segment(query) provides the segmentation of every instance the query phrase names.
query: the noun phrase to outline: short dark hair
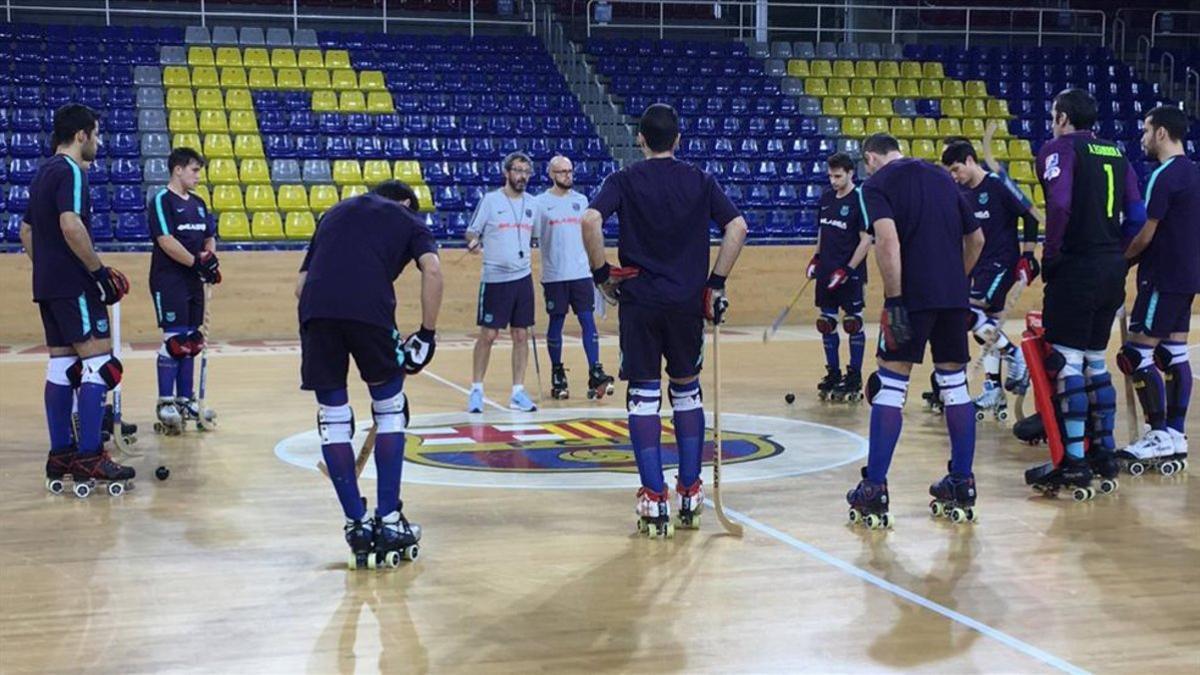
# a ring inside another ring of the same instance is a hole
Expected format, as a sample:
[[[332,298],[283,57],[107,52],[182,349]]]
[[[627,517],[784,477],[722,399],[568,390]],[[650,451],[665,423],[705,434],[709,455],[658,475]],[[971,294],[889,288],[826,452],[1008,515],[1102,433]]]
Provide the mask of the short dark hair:
[[[953,135],[947,137],[942,140],[942,144],[945,146],[949,146],[959,142],[969,142],[968,138],[964,136]]]
[[[77,133],[83,131],[89,134],[96,129],[100,115],[83,104],[70,103],[58,108],[54,113],[52,140],[55,147],[71,143]]]
[[[953,142],[946,147],[941,156],[941,160],[942,164],[948,167],[956,163],[965,163],[968,158],[978,163],[978,157],[973,144],[969,141],[963,140]]]
[[[654,152],[664,152],[671,150],[676,139],[680,134],[678,114],[672,106],[662,103],[653,103],[643,112],[639,125],[639,130],[650,150]]]
[[[371,192],[375,194],[398,203],[408,200],[410,209],[415,212],[420,210],[420,206],[419,199],[414,190],[404,182],[399,180],[387,180],[374,187]]]
[[[847,153],[838,152],[828,157],[826,161],[829,169],[842,169],[847,172],[855,172],[855,163]]]
[[[527,154],[521,151],[514,151],[505,156],[502,165],[505,172],[510,171],[515,163],[519,161],[528,164],[532,167],[532,160]]]
[[[863,152],[885,155],[891,152],[898,152],[900,149],[899,141],[893,136],[885,133],[876,133],[866,138],[862,146]]]
[[[1166,105],[1161,105],[1149,111],[1146,115],[1145,122],[1159,128],[1165,129],[1169,138],[1174,141],[1180,142],[1187,136],[1189,124],[1187,115],[1180,109],[1174,106]]]
[[[1097,104],[1094,98],[1085,90],[1077,88],[1068,88],[1056,95],[1053,102],[1054,110],[1065,115],[1072,126],[1079,130],[1090,130],[1097,120],[1098,114]]]
[[[172,174],[176,167],[186,167],[193,162],[197,163],[202,167],[206,166],[206,161],[204,157],[194,149],[189,147],[177,147],[172,150],[168,157],[168,169]]]

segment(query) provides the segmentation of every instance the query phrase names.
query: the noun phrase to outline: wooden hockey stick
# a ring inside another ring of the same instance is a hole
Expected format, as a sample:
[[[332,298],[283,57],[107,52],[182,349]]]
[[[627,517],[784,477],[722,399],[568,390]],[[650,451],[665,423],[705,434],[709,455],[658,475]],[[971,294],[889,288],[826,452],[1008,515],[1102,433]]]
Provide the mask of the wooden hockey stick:
[[[729,519],[724,511],[721,491],[722,443],[720,417],[720,401],[721,377],[719,355],[720,331],[719,323],[713,325],[713,369],[714,373],[713,410],[713,428],[714,450],[713,473],[713,496],[714,510],[721,525],[730,534],[737,537],[743,537],[743,527]]]
[[[1130,376],[1123,374],[1126,404],[1129,444],[1136,443],[1141,437],[1141,428],[1133,382]],[[1128,342],[1128,315],[1123,305],[1118,311],[1121,340],[1122,346]]]
[[[355,465],[356,477],[360,476],[366,465],[373,451],[377,432],[377,427],[372,425],[356,457]],[[319,461],[317,465],[322,474],[329,478],[328,468],[323,461]]]
[[[778,330],[792,309],[793,309],[813,280],[813,278],[809,278],[794,295],[788,305],[784,308],[773,322],[770,327],[764,330],[763,337],[763,343],[767,342]]]
[[[986,357],[995,351],[995,346],[1008,315],[1015,306],[1027,286],[1025,282],[1018,280],[1010,290],[1004,306],[1000,313],[996,318],[996,330],[992,337],[982,345],[980,353],[972,363],[968,376],[972,377],[976,376],[982,367]]]
[[[210,323],[212,295],[212,284],[206,283],[204,287],[205,303],[204,316],[200,331],[204,341],[200,359],[198,393],[198,416],[196,422],[197,429],[203,431],[213,430],[216,426],[214,413],[212,420],[208,419],[209,413],[206,403],[207,377],[208,367],[208,344],[211,328]]]
[[[111,437],[115,448],[123,455],[130,457],[142,457],[141,453],[136,453],[131,450],[130,444],[126,443],[122,429],[122,390],[120,382],[113,388],[112,397],[113,416]],[[112,307],[111,329],[112,347],[112,352],[114,359],[119,359],[121,352],[121,303],[117,302]]]

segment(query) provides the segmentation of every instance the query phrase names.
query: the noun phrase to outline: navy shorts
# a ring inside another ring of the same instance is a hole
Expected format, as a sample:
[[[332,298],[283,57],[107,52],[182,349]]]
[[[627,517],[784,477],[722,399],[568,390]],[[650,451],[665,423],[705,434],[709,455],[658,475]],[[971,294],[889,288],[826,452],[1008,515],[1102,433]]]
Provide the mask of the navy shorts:
[[[887,351],[881,331],[876,355],[882,360],[914,363],[923,363],[926,343],[930,345],[933,363],[967,363],[970,359],[967,334],[975,316],[969,309],[930,309],[910,312],[909,317],[912,328],[912,338],[904,345],[895,351]]]
[[[620,379],[630,381],[660,381],[662,361],[666,360],[666,371],[669,377],[679,379],[694,377],[701,372],[704,349],[704,318],[695,312],[682,312],[622,303],[619,307]]]
[[[346,388],[349,359],[352,355],[363,381],[372,384],[388,382],[403,374],[402,337],[398,331],[358,321],[337,319],[311,319],[302,325],[300,330],[302,357],[301,371],[302,389],[314,391],[341,389]]]
[[[477,325],[494,329],[501,329],[511,326],[515,328],[526,328],[534,325],[534,295],[531,275],[514,281],[494,283],[485,282],[480,284],[479,298],[477,312]]]
[[[594,283],[590,277],[578,280],[542,283],[547,313],[551,315],[566,315],[568,308],[576,314],[593,312],[595,307]]]
[[[824,280],[816,280],[822,282],[816,287],[815,296],[815,304],[817,308],[834,314],[839,307],[846,314],[850,315],[862,313],[864,306],[864,292],[863,283],[858,279],[851,278],[837,288],[832,290],[828,289]]]
[[[1127,265],[1120,252],[1111,255],[1080,257],[1062,256],[1051,265],[1044,267],[1045,286],[1043,304],[1043,321],[1046,339],[1049,343],[1079,350],[1103,350],[1107,348],[1117,311],[1124,305]]]
[[[1168,339],[1172,333],[1185,333],[1189,331],[1193,294],[1161,292],[1157,290],[1148,282],[1141,282],[1138,286],[1138,290],[1130,318],[1130,331],[1161,339]]]
[[[182,286],[171,286],[161,287],[151,286],[151,296],[153,300],[158,326],[162,329],[187,327],[196,328],[202,325],[204,317],[205,301],[203,287],[193,288]]]
[[[975,305],[984,307],[987,313],[994,314],[1002,311],[1006,303],[1008,293],[1016,281],[1013,266],[995,262],[977,264],[971,274],[971,288],[970,297]]]
[[[45,333],[45,342],[47,347],[67,347],[93,339],[108,339],[111,335],[107,306],[101,302],[97,296],[85,293],[75,298],[57,298],[38,302]]]

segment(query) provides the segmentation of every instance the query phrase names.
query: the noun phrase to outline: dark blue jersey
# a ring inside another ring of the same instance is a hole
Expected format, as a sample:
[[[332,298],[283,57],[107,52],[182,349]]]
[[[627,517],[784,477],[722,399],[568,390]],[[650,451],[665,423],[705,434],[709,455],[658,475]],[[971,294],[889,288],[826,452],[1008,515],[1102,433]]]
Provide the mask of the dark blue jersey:
[[[215,236],[215,223],[203,200],[194,194],[183,197],[168,189],[162,189],[150,197],[147,209],[147,226],[154,244],[150,269],[150,286],[157,288],[180,284],[185,284],[198,286],[202,283],[198,275],[190,266],[179,263],[166,254],[157,242],[161,236],[173,236],[187,250],[194,255],[203,250],[205,240]]]
[[[712,221],[722,228],[740,215],[713,177],[692,165],[673,158],[656,158],[638,162],[609,176],[590,206],[606,219],[616,212],[620,224],[618,250],[620,265],[640,268],[640,275],[622,283],[622,302],[700,313],[703,288],[709,272],[709,225]]]
[[[370,193],[338,203],[325,214],[318,225],[300,270],[307,273],[299,304],[299,319],[301,324],[315,318],[352,320],[394,329],[396,302],[393,283],[408,263],[438,249],[434,237],[420,216],[394,201]]]
[[[817,283],[825,283],[831,273],[839,268],[847,266],[860,241],[861,234],[867,228],[864,219],[865,206],[860,188],[855,188],[843,197],[839,197],[834,189],[828,189],[822,195],[818,205],[819,247],[818,251],[820,258],[817,274]],[[867,281],[865,258],[855,269],[863,283]]]
[[[1013,267],[1020,256],[1019,231],[1021,217],[1029,213],[1029,209],[1015,186],[993,173],[988,173],[976,187],[962,187],[962,192],[985,236],[985,244],[978,264],[997,264],[1004,267]]]
[[[59,218],[62,213],[71,212],[78,214],[90,235],[90,201],[87,172],[68,156],[59,154],[44,161],[39,167],[30,186],[30,201],[23,220],[31,226],[33,247],[33,299],[37,301],[61,298],[75,298],[85,293],[98,295],[98,290],[87,269],[70,249],[63,234]]]
[[[1147,218],[1159,220],[1153,239],[1142,255],[1138,273],[1138,281],[1149,280],[1156,290],[1174,293],[1200,293],[1200,167],[1185,156],[1177,156],[1167,160],[1151,174],[1146,191]]]

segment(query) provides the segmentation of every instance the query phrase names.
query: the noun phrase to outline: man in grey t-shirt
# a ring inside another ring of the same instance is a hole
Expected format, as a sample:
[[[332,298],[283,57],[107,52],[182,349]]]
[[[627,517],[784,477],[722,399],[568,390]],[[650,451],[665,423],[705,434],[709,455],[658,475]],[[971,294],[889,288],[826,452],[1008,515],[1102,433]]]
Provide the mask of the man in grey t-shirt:
[[[509,407],[520,412],[533,412],[537,408],[524,389],[524,376],[528,360],[528,330],[534,323],[534,305],[530,245],[538,207],[537,200],[525,191],[532,171],[532,162],[525,153],[515,152],[504,158],[503,165],[506,183],[502,188],[487,193],[477,206],[465,235],[470,253],[483,255],[476,325],[482,327],[474,347],[472,387],[468,398],[468,412],[481,413],[483,405],[483,384],[493,344],[501,330],[509,326],[513,343],[512,366],[513,384]]]
[[[553,186],[537,197],[539,208],[533,235],[540,243],[542,262],[542,282],[549,321],[547,332],[547,345],[552,367],[552,397],[559,400],[569,398],[569,390],[562,358],[563,329],[568,309],[574,311],[580,323],[583,344],[589,365],[588,399],[599,398],[612,393],[613,378],[605,373],[599,359],[599,338],[593,314],[595,307],[595,291],[582,238],[581,218],[588,205],[587,197],[573,190],[573,164],[568,157],[556,156],[549,163],[548,170]]]

